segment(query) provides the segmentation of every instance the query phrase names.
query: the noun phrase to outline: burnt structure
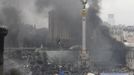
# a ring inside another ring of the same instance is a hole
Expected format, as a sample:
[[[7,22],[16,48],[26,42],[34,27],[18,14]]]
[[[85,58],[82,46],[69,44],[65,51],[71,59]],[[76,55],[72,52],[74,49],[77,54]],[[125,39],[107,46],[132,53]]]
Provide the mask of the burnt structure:
[[[0,27],[0,75],[3,75],[3,58],[4,46],[4,38],[7,34],[7,32],[8,32],[6,28]]]

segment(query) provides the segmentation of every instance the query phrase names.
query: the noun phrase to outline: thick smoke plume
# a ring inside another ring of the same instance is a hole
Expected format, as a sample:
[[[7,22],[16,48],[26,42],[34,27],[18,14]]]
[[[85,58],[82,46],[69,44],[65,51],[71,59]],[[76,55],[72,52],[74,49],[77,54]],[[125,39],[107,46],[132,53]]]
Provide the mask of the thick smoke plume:
[[[1,0],[0,3],[1,3],[0,14],[0,23],[3,24],[9,25],[9,29],[11,27],[9,30],[9,36],[11,32],[12,34],[12,38],[7,41],[10,42],[11,40],[11,43],[18,44],[18,43],[14,41],[17,40],[19,29],[20,31],[19,26],[23,23],[30,24],[28,23],[39,24],[47,24],[45,20],[46,20],[47,14],[45,13],[49,11],[51,12],[53,10],[57,19],[60,21],[59,24],[63,24],[64,29],[65,28],[70,32],[74,42],[74,45],[78,45],[81,44],[81,19],[80,12],[82,8],[82,5],[80,1],[78,0]],[[111,39],[110,34],[108,28],[104,26],[102,21],[101,20],[98,15],[99,15],[100,5],[99,7],[100,0],[91,0],[89,1],[90,7],[88,12],[87,21],[87,45],[89,52],[91,62],[92,60],[96,65],[111,66],[112,66],[120,64],[125,64],[125,57],[126,49],[124,45],[122,43],[118,42],[112,38]]]
[[[27,0],[29,1],[25,0],[0,0],[0,25],[6,25],[8,28],[8,32],[9,30],[8,36],[6,38],[5,43],[5,47],[19,47],[20,43],[18,43],[23,41],[24,40],[22,39],[27,40],[28,37],[28,41],[30,39],[38,40],[36,39],[28,36],[34,35],[32,34],[36,34],[35,31],[38,32],[36,33],[41,32],[45,33],[41,36],[38,37],[41,38],[42,38],[43,35],[43,39],[44,37],[45,39],[44,34],[45,34],[46,37],[46,32],[48,31],[44,28],[45,30],[44,31],[38,30],[36,31],[36,29],[33,28],[33,30],[32,30],[32,26],[30,28],[30,24],[31,25],[36,25],[37,28],[47,27],[47,20],[46,15],[48,14],[40,14],[36,12],[34,5],[35,1],[33,0]],[[28,31],[30,30],[31,32]],[[29,32],[26,32],[27,31]],[[44,41],[43,42],[44,44]]]
[[[99,7],[100,0],[91,0],[89,1],[90,7],[88,10],[87,23],[87,45],[89,52],[91,62],[92,61],[97,65],[101,65],[107,67],[112,66],[110,67],[115,66],[124,65],[125,63],[125,57],[127,48],[121,43],[117,41],[111,37],[109,31],[107,27],[103,25],[103,23],[99,16],[100,5]],[[81,6],[80,1],[74,0],[37,0],[36,3],[37,9],[41,7],[41,8],[43,7],[42,2],[47,2],[44,4],[46,4],[48,8],[48,6],[47,4],[53,5],[53,9],[57,18],[63,22],[64,22],[64,27],[70,31],[72,35],[73,38],[75,38],[76,44],[80,44],[81,42],[81,15],[80,17]],[[41,10],[40,8],[39,10]],[[45,5],[44,6],[45,8]]]
[[[46,41],[43,41],[46,39],[47,29],[45,28],[40,29],[32,28],[33,27],[27,24],[29,24],[34,25],[32,24],[42,25],[46,25],[45,21],[45,17],[47,17],[43,15],[43,17],[39,14],[37,14],[34,10],[34,5],[31,4],[34,4],[34,0],[0,0],[0,25],[6,25],[8,28],[8,34],[5,40],[5,48],[11,48],[9,47],[14,48],[18,48],[20,44],[20,40],[21,42],[23,39],[23,43],[25,43],[26,47],[29,46],[31,47],[31,45],[35,45],[36,43],[36,47],[40,47],[41,42],[43,45],[46,44]],[[11,59],[7,58],[4,58],[4,64],[7,64],[3,66],[5,67],[5,72],[8,71],[13,68],[22,69],[23,64],[22,66],[17,64],[16,62]],[[9,55],[5,55],[4,57],[8,56]],[[37,36],[39,37],[34,37]],[[30,41],[30,46],[29,44]]]
[[[87,24],[88,24],[87,27],[87,41],[90,57],[91,55],[91,60],[97,65],[102,65],[104,67],[114,67],[122,65],[125,65],[125,57],[127,49],[124,45],[123,43],[117,41],[110,36],[110,33],[107,27],[103,25],[103,23],[99,17],[98,14],[99,16],[99,11],[100,9],[99,4],[99,0],[92,0],[92,3],[90,9],[89,7],[89,11],[87,19],[88,19]]]

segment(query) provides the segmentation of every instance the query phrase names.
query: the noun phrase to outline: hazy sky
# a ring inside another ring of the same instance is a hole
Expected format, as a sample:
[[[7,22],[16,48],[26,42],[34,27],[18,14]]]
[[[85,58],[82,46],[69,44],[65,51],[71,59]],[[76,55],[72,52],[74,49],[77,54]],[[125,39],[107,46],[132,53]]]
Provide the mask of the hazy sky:
[[[119,24],[134,25],[134,0],[102,0],[101,5],[100,3],[101,7],[101,14],[100,12],[101,18],[105,21],[109,20],[107,18],[108,13],[109,14],[114,14],[115,16],[115,23],[118,24]]]
[[[107,21],[108,20],[107,18],[108,16],[106,15],[110,14],[114,14],[115,16],[115,23],[118,24],[134,25],[134,0],[102,0],[100,4],[101,8],[100,15],[103,21]],[[48,27],[48,14],[47,12],[41,13],[40,14],[36,13],[34,8],[36,7],[33,5],[35,0],[15,0],[16,1],[22,3],[20,4],[21,6],[23,11],[21,12],[25,14],[26,15],[23,15],[25,19],[24,18],[25,23],[32,24],[37,24],[37,27],[41,28],[44,27]],[[2,0],[4,1],[6,0]],[[77,0],[79,1],[81,0]],[[21,2],[23,1],[23,3]],[[10,4],[12,4],[11,2]],[[30,2],[27,2],[28,1]]]

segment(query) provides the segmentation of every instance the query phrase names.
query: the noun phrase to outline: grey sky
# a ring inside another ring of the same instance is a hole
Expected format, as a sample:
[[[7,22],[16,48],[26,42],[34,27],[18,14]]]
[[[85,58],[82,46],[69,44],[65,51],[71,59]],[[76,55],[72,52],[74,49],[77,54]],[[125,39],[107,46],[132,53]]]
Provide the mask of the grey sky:
[[[123,24],[130,25],[134,25],[134,0],[102,0],[101,5],[100,3],[101,7],[101,11],[100,15],[103,20],[106,21],[107,21],[107,14],[111,14],[111,13],[115,15],[115,20],[116,24]]]
[[[134,0],[102,0],[100,4],[101,8],[100,15],[103,21],[107,21],[107,15],[110,14],[115,14],[115,23],[118,24],[134,25]],[[24,22],[30,24],[37,24],[39,28],[42,27],[40,28],[44,27],[48,27],[48,16],[47,12],[41,13],[39,14],[35,12],[35,9],[34,4],[33,6],[35,0],[16,0],[16,2],[20,2],[22,4],[18,4],[21,5],[22,13],[26,15],[23,15],[24,19]],[[77,0],[79,1],[81,0]],[[28,1],[30,2],[27,2]]]

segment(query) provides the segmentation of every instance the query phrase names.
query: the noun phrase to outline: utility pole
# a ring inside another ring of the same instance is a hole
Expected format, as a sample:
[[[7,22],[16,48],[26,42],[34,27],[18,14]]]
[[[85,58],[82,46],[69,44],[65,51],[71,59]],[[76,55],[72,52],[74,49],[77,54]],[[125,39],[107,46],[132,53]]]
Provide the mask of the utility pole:
[[[87,68],[89,63],[88,60],[88,55],[86,45],[86,22],[87,10],[86,6],[88,2],[87,0],[81,0],[83,6],[81,14],[82,16],[82,48],[80,52],[80,57],[81,67],[83,68]]]

